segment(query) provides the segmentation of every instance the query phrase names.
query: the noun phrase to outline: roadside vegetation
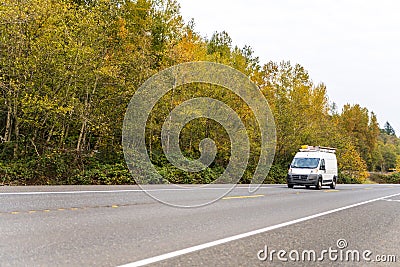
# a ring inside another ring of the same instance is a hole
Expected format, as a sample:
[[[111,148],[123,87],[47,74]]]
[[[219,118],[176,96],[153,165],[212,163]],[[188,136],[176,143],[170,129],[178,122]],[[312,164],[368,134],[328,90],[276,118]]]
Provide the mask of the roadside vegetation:
[[[284,183],[286,175],[286,167],[300,146],[304,144],[337,147],[341,183],[364,183],[371,172],[377,173],[400,170],[400,141],[388,122],[382,130],[374,113],[359,105],[345,105],[341,111],[328,98],[326,84],[314,82],[303,66],[289,62],[271,62],[261,64],[250,46],[236,47],[227,32],[216,32],[208,39],[196,32],[194,21],[184,22],[179,12],[179,3],[173,0],[138,0],[134,1],[112,0],[3,0],[0,9],[0,185],[81,184],[135,184],[124,162],[121,143],[122,126],[125,110],[136,89],[150,76],[170,66],[189,61],[212,61],[228,65],[248,75],[265,96],[274,115],[277,129],[277,143],[275,160],[265,183]],[[219,99],[236,111],[246,126],[251,143],[251,156],[248,168],[241,182],[249,182],[256,166],[259,153],[260,135],[252,112],[240,98],[223,88],[198,84],[178,88],[166,95],[154,108],[147,125],[146,136],[148,150],[152,161],[164,178],[176,183],[209,183],[221,174],[229,161],[230,139],[220,125],[208,119],[195,120],[184,128],[181,135],[181,147],[187,157],[194,158],[199,157],[198,142],[207,137],[214,139],[219,150],[215,162],[202,173],[185,173],[170,165],[163,154],[160,137],[162,123],[172,109],[184,101],[196,96],[208,96]],[[385,177],[378,181],[399,183],[399,175],[381,176]]]

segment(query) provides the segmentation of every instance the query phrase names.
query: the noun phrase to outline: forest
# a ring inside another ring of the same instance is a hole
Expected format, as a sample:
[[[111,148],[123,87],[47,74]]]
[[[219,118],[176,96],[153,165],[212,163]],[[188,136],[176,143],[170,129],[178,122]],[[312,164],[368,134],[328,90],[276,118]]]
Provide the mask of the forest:
[[[336,147],[341,183],[364,183],[377,176],[380,182],[400,183],[400,141],[389,121],[381,128],[374,112],[357,104],[348,104],[339,110],[328,94],[328,84],[314,83],[304,66],[286,61],[261,63],[251,46],[237,47],[227,32],[215,32],[209,39],[196,32],[195,20],[184,21],[180,13],[179,1],[170,0],[2,0],[0,9],[0,185],[123,184],[135,184],[134,180],[125,163],[122,146],[122,126],[126,109],[136,90],[152,75],[177,64],[196,61],[209,61],[227,65],[245,74],[255,83],[268,102],[275,119],[277,139],[275,160],[264,183],[285,183],[287,166],[302,144]],[[201,84],[192,86],[182,86],[164,96],[154,108],[146,126],[146,143],[151,161],[163,178],[174,183],[209,183],[216,179],[228,164],[230,155],[230,141],[224,129],[214,121],[204,118],[194,120],[182,129],[180,144],[185,156],[194,159],[199,157],[199,142],[206,137],[215,140],[218,151],[215,161],[205,170],[195,173],[184,172],[170,164],[163,153],[160,136],[162,123],[171,111],[182,102],[195,96],[207,96],[219,99],[237,112],[248,130],[251,150],[249,163],[240,183],[249,183],[259,158],[260,141],[253,113],[240,98],[223,88]]]

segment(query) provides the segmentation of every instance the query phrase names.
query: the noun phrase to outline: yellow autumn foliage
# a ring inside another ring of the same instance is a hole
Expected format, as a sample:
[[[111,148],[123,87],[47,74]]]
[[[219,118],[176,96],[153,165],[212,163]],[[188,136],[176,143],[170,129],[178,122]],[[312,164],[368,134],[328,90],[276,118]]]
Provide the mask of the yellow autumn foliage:
[[[341,171],[341,175],[346,178],[354,180],[356,182],[361,183],[365,182],[369,175],[366,162],[362,159],[360,155],[357,151],[355,147],[350,143],[348,143],[338,154],[338,166]]]

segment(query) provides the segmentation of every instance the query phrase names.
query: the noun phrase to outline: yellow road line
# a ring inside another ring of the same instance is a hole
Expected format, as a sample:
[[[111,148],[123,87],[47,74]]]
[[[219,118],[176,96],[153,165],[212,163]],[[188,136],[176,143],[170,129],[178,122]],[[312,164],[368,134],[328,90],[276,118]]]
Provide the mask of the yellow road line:
[[[72,211],[83,210],[93,208],[117,208],[125,206],[130,206],[127,204],[123,204],[119,205],[115,204],[113,205],[101,206],[83,207],[79,207],[59,208],[52,209],[36,210],[32,210],[18,211],[4,212],[0,212],[0,216],[2,214],[11,214],[15,215],[20,214],[31,214],[41,212],[50,213],[48,212],[60,211],[64,211],[68,210]],[[259,197],[257,196],[247,196],[248,197]],[[246,196],[243,197],[244,199]]]
[[[339,192],[339,190],[336,190],[332,189],[330,190],[325,190],[323,191],[328,193],[331,192]]]
[[[221,198],[224,200],[237,199],[239,199],[255,198],[266,196],[264,195],[249,195],[247,196],[235,196]]]

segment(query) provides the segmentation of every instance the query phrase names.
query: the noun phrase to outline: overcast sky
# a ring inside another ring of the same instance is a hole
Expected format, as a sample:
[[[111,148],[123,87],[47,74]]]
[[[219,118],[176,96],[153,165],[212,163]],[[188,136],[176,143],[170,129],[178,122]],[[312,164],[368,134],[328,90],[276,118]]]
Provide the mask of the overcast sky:
[[[400,1],[393,0],[240,0],[178,0],[181,6],[181,12],[185,21],[194,18],[197,32],[209,38],[216,31],[227,31],[233,40],[233,44],[239,46],[250,45],[260,59],[260,63],[286,60],[303,65],[307,69],[314,83],[324,82],[327,86],[330,101],[337,103],[340,112],[345,103],[361,105],[376,113],[381,126],[388,120],[395,129],[397,134],[400,134],[400,118],[398,114],[400,95]]]

